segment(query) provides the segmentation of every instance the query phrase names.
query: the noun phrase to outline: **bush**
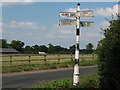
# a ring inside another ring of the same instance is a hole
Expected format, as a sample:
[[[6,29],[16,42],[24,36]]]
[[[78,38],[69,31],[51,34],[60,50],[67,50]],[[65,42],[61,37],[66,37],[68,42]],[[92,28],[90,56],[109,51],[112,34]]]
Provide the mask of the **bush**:
[[[96,89],[94,88],[99,88],[99,75],[97,74],[92,74],[94,75],[86,76],[80,76],[79,80],[79,84],[77,86],[73,86],[73,82],[72,78],[65,79],[61,80],[53,80],[47,83],[42,83],[44,84],[34,86],[33,90],[36,90],[42,88],[81,88],[94,89],[92,88]]]
[[[99,45],[97,49],[98,50],[99,62],[99,73],[101,77],[100,80],[100,87],[103,88],[112,88],[118,90],[120,90],[120,68],[119,70],[120,64],[120,20],[118,19],[114,20],[109,21],[110,25],[109,28],[103,30],[104,32],[104,34],[105,38],[99,42]]]

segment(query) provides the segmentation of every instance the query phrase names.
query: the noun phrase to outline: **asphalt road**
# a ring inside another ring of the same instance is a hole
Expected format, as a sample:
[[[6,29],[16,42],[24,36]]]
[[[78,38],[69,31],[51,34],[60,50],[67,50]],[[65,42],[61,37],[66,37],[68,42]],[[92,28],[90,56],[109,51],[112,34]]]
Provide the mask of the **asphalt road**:
[[[72,78],[73,74],[73,68],[67,68],[69,69],[55,70],[49,71],[37,72],[25,73],[21,74],[9,75],[3,75],[2,78],[2,88],[32,88],[34,85],[39,83],[39,84],[44,81],[47,82],[47,81],[60,79],[67,78]],[[85,67],[80,67],[80,76],[87,75],[89,75],[93,73],[97,72],[97,70],[98,70],[96,66],[89,66]]]

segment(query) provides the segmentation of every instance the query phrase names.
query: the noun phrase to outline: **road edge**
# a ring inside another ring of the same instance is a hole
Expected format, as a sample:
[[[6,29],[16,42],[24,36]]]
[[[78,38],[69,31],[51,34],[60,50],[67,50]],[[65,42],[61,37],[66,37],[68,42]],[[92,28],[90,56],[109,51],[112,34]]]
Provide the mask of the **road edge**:
[[[38,73],[43,72],[49,72],[61,70],[59,71],[63,70],[67,70],[72,69],[74,68],[72,67],[68,68],[64,68],[52,69],[41,70],[31,71],[18,72],[10,73],[2,73],[2,76],[13,75],[25,74],[32,73],[36,73],[40,72]],[[81,66],[78,68],[84,68],[93,67],[97,67],[97,65],[92,65],[94,66]]]

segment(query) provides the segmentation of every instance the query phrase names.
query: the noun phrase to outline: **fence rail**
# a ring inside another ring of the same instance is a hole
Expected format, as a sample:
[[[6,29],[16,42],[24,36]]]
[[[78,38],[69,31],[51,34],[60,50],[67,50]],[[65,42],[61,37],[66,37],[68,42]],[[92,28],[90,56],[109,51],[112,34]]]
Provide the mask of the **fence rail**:
[[[62,60],[64,60],[68,59],[73,61],[74,57],[74,55],[72,54],[43,54],[45,55],[41,54],[43,55],[39,54],[23,54],[25,55],[21,54],[14,55],[10,54],[12,55],[1,55],[0,57],[2,57],[2,61],[1,59],[0,62],[3,62],[4,64],[4,62],[12,64],[12,63],[17,62],[26,62],[26,60],[29,64],[30,66],[32,60],[33,61],[44,61],[46,64],[46,61],[55,60],[59,62]],[[95,54],[91,54],[85,55],[87,54],[81,54],[80,56],[80,60],[88,59],[91,60],[97,59],[97,56]],[[40,56],[39,57],[39,58],[36,57]]]

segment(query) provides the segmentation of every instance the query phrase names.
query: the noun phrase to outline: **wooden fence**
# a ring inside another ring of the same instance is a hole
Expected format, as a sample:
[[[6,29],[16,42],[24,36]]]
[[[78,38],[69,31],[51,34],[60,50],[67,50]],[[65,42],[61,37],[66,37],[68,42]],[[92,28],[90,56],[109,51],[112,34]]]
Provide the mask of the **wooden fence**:
[[[59,62],[62,60],[68,59],[72,61],[74,60],[74,55],[73,54],[52,54],[54,55],[50,54],[43,54],[45,55],[41,54],[43,55],[39,54],[23,54],[25,55],[21,54],[14,55],[16,54],[12,55],[2,55],[0,56],[1,58],[2,56],[2,60],[0,60],[0,62],[6,62],[12,64],[14,62],[26,62],[26,60],[29,64],[30,66],[32,60],[33,61],[44,61],[46,64],[46,61],[51,60],[57,60]],[[98,57],[94,54],[90,54],[86,55],[87,54],[81,54],[80,56],[80,60],[87,60],[85,59],[93,60],[97,58]],[[15,59],[17,58],[14,59],[12,58],[17,57],[23,57],[24,56],[28,58],[26,59]],[[38,56],[42,56],[42,58],[37,58],[39,59],[33,58],[31,57],[36,56],[37,57]],[[6,57],[8,59],[3,59],[4,58]],[[50,56],[49,57],[49,58],[46,57]],[[64,55],[64,57],[62,56]],[[51,57],[52,55],[52,59]]]

